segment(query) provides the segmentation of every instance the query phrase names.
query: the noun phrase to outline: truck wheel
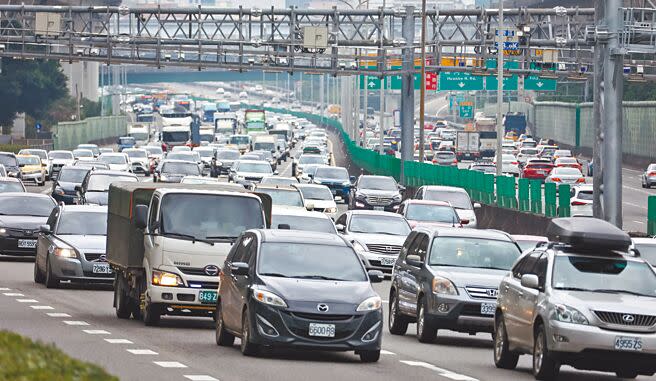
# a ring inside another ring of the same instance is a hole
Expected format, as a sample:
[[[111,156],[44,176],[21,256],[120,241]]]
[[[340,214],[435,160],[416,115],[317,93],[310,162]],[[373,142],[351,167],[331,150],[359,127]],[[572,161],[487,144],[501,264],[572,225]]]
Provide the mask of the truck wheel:
[[[130,300],[127,296],[123,289],[122,282],[117,276],[114,287],[114,299],[116,315],[119,319],[129,319],[132,313],[130,306]]]
[[[45,284],[47,288],[58,288],[60,284],[60,282],[52,272],[52,269],[50,264],[50,260],[48,259],[46,263],[46,267]]]

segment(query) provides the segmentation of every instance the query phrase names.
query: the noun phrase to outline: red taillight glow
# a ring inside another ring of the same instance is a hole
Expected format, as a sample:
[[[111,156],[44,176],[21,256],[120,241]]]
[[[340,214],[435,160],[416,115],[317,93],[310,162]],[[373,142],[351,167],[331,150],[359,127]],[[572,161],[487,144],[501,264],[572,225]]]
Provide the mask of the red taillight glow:
[[[571,204],[573,206],[580,206],[587,205],[587,203],[580,201],[572,201]]]
[[[555,182],[561,182],[561,179],[556,177],[553,177],[551,180]]]
[[[656,177],[656,172],[651,172],[646,176],[651,177]]]
[[[578,180],[577,178],[577,183],[585,183],[585,178],[579,178]]]

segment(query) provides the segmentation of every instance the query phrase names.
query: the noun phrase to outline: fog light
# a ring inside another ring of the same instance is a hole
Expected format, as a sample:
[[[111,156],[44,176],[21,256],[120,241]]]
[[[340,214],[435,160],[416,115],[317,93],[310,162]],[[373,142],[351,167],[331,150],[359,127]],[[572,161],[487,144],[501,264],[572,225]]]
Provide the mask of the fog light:
[[[438,312],[445,313],[449,311],[449,305],[445,303],[440,303],[437,307]]]
[[[172,300],[173,298],[173,294],[171,293],[162,293],[162,299],[167,300]]]
[[[265,319],[259,315],[256,315],[257,319],[257,324],[258,332],[263,335],[266,336],[271,337],[275,337],[279,336],[279,335],[278,331],[274,328],[272,324]]]
[[[370,342],[376,340],[378,336],[379,332],[380,322],[378,322],[372,326],[362,337],[361,340],[364,342]]]
[[[554,335],[554,340],[555,342],[564,343],[568,343],[569,341],[569,339],[565,336],[558,335]]]

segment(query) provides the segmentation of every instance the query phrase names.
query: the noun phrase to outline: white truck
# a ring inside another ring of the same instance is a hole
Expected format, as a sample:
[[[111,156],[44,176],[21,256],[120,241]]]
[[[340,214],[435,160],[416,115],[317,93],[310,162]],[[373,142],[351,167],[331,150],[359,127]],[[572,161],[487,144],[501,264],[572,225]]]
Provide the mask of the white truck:
[[[114,305],[117,317],[123,319],[142,319],[147,326],[158,325],[161,315],[213,317],[216,306],[220,268],[231,249],[232,244],[243,231],[253,228],[264,228],[270,220],[271,200],[267,195],[255,195],[219,185],[120,183],[110,185],[108,208],[108,231],[106,251],[107,259],[115,275],[114,286]]]
[[[138,123],[130,123],[128,126],[128,133],[127,135],[134,138],[136,143],[136,147],[147,145],[150,140],[151,136],[151,128],[150,124]]]
[[[458,161],[465,159],[472,160],[478,159],[480,156],[480,133],[476,131],[458,131],[456,135],[455,153]]]

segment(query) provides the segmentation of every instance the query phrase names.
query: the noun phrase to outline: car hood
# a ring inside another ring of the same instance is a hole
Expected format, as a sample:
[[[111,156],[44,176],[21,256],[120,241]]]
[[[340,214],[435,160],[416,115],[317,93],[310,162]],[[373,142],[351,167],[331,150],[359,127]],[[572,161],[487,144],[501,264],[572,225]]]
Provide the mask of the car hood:
[[[127,170],[129,166],[128,164],[108,164],[110,170]]]
[[[72,164],[74,161],[74,159],[52,159],[51,162],[53,164]]]
[[[357,193],[366,196],[387,197],[392,197],[401,194],[397,191],[393,191],[395,190],[389,191],[382,190],[364,189],[361,188],[357,190]]]
[[[460,222],[449,223],[445,222],[427,221],[412,220],[408,220],[408,222],[413,229],[418,226],[426,227],[430,228],[437,227],[461,227]]]
[[[503,278],[508,272],[508,270],[482,269],[481,268],[453,267],[448,267],[430,266],[437,275],[447,278],[452,281],[457,288],[462,288],[466,286],[474,286],[487,287],[497,289]]]
[[[107,205],[108,201],[108,193],[107,191],[103,192],[98,191],[98,192],[93,191],[91,192],[86,192],[84,195],[87,204]]]
[[[347,184],[349,187],[351,184],[349,179],[341,179],[329,178],[315,177],[313,181],[324,184],[340,184],[338,185]]]
[[[22,216],[0,216],[0,226],[8,228],[31,230],[36,230],[42,225],[46,223],[48,217]]]
[[[376,295],[369,282],[332,281],[308,279],[284,278],[260,276],[266,288],[280,296],[286,301],[290,309],[300,311],[311,313],[318,313],[317,305],[321,303],[328,304],[329,310],[325,313],[332,314],[353,314],[360,303],[366,299]],[[330,293],[325,291],[330,289]]]
[[[573,307],[580,310],[582,305],[588,309],[592,310],[623,313],[649,315],[656,315],[656,298],[639,296],[620,293],[615,294],[611,293],[600,293],[576,291],[568,291],[554,290],[554,295],[559,302]]]
[[[363,233],[357,233],[349,232],[347,239],[351,240],[355,239],[359,242],[366,244],[387,244],[391,245],[402,246],[405,241],[407,237],[400,235],[377,234]]]
[[[86,252],[105,252],[106,246],[106,236],[94,235],[58,235],[57,238],[62,241],[78,250]]]
[[[336,204],[334,200],[322,200],[306,199],[305,201],[306,205],[311,204],[313,204],[315,208],[337,208]]]
[[[243,172],[239,171],[238,170],[237,175],[243,177],[248,177],[261,178],[273,175],[268,173],[254,172]]]

